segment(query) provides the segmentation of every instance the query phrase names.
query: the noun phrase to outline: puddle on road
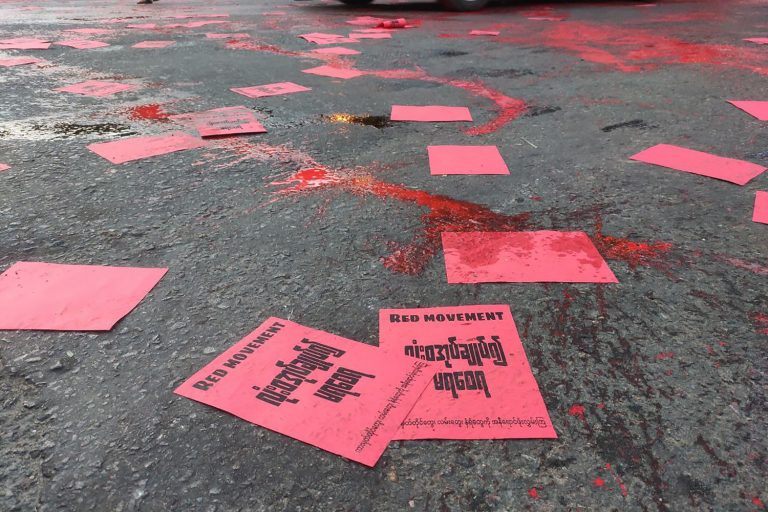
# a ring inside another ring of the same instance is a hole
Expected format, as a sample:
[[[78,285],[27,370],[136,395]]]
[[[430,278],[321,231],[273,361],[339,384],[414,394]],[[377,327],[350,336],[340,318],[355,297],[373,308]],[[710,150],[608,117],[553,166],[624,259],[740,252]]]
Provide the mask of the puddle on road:
[[[116,123],[101,123],[87,124],[63,122],[53,122],[49,123],[37,122],[23,122],[16,121],[0,124],[0,139],[43,140],[47,140],[94,136],[115,135],[137,135],[130,126]]]
[[[381,129],[392,126],[392,123],[388,117],[384,116],[359,115],[344,113],[336,113],[323,116],[325,120],[333,123],[350,124],[357,124],[376,127],[375,128]]]

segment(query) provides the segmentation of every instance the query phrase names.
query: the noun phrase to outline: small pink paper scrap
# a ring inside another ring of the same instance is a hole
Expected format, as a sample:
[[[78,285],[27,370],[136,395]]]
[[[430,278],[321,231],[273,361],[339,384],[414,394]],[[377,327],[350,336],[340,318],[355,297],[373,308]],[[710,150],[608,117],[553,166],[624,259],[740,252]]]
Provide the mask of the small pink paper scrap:
[[[83,95],[87,96],[98,97],[106,96],[126,91],[137,89],[140,86],[133,84],[127,84],[112,82],[93,80],[88,81],[61,88],[55,89],[57,91]]]
[[[753,217],[753,221],[759,223],[768,224],[768,191],[757,191],[756,193],[754,211]]]
[[[312,89],[290,82],[284,82],[280,83],[276,83],[249,87],[235,88],[231,88],[230,90],[236,93],[252,98],[258,98],[309,91]]]
[[[98,143],[87,146],[93,152],[115,164],[119,164],[127,162],[184,150],[199,148],[208,144],[201,139],[180,131],[163,135],[132,137],[104,143]]]
[[[138,305],[167,272],[168,268],[146,268],[56,264],[37,262],[17,262],[0,275],[0,330],[107,331]]]
[[[97,41],[82,39],[77,40],[70,40],[58,41],[55,43],[56,45],[65,46],[77,49],[92,49],[106,47],[111,46],[107,43]]]
[[[175,41],[165,40],[152,40],[148,41],[144,41],[137,43],[132,46],[133,48],[148,49],[165,48],[175,44]]]
[[[496,146],[464,146],[447,145],[443,146],[427,146],[431,175],[509,175],[509,170]]]
[[[680,171],[700,175],[734,183],[742,186],[764,172],[767,168],[750,162],[722,157],[703,152],[666,144],[660,144],[629,157],[631,159]]]
[[[43,62],[39,59],[28,57],[17,57],[19,58],[14,58],[0,59],[0,67],[13,67],[15,66],[32,64],[41,62]]]
[[[472,121],[471,113],[467,107],[441,106],[436,105],[428,106],[413,106],[393,105],[391,111],[391,121],[438,122]]]
[[[728,101],[734,106],[746,112],[761,121],[768,121],[768,101]]]
[[[334,78],[347,79],[355,78],[366,74],[358,70],[347,68],[338,68],[330,66],[321,66],[303,70],[301,72]]]

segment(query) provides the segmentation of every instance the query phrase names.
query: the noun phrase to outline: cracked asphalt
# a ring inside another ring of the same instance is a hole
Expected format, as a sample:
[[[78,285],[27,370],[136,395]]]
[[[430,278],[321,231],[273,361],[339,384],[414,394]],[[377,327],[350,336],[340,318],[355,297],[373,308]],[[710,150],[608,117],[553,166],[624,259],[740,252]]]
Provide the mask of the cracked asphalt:
[[[729,100],[765,100],[768,48],[742,40],[767,35],[768,4],[765,0],[621,2],[520,2],[463,14],[442,12],[432,3],[381,2],[357,9],[330,2],[164,0],[145,7],[126,2],[0,0],[0,38],[70,39],[74,28],[109,28],[109,34],[76,36],[110,43],[101,49],[1,50],[0,57],[35,56],[43,63],[0,69],[0,162],[12,167],[0,173],[0,272],[18,260],[170,268],[158,286],[109,333],[0,332],[0,509],[11,511],[521,511],[762,511],[768,498],[766,391],[768,324],[766,246],[768,226],[751,222],[755,191],[768,189],[768,173],[742,186],[629,161],[628,156],[662,142],[768,165],[767,126],[725,102]],[[508,303],[559,438],[551,440],[393,442],[374,469],[363,467],[171,393],[181,382],[268,317],[276,316],[376,345],[380,308]],[[438,240],[441,230],[504,230],[513,227],[582,230],[589,234],[620,281],[617,285],[527,284],[448,285]],[[209,146],[115,166],[85,149],[91,143],[176,130],[166,115],[237,105],[251,107],[269,133],[214,141]],[[511,171],[509,176],[429,176],[425,146],[432,144],[497,144]],[[356,42],[357,57],[322,57],[297,35],[308,32],[349,33],[345,20],[359,15],[418,20],[420,27],[394,31],[392,39]],[[468,105],[474,124],[390,123],[391,104]],[[139,89],[98,99],[53,91],[87,79],[111,80],[140,85]],[[284,81],[300,83],[313,91],[256,100],[233,94],[229,88]],[[359,79],[337,80],[300,72],[323,63],[365,71]],[[209,19],[225,22],[197,27],[127,28],[128,24],[176,24]],[[143,40],[175,40],[169,48],[140,50],[130,46]],[[217,13],[230,17],[177,19],[170,16]],[[498,37],[469,37],[473,29],[500,31]],[[207,32],[249,34],[208,40]]]

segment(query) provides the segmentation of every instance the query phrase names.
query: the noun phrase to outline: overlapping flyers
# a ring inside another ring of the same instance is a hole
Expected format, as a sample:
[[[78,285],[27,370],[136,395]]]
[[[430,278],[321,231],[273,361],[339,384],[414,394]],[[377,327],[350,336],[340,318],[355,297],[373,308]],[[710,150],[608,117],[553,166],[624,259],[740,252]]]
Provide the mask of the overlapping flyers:
[[[547,410],[521,343],[508,305],[476,305],[472,306],[379,310],[380,349],[390,358],[398,354],[436,364],[438,368],[431,382],[401,426],[395,438],[404,440],[429,439],[557,438]]]
[[[374,466],[434,374],[434,367],[425,361],[395,354],[383,362],[380,349],[281,319],[272,317],[188,379],[176,389],[175,393],[226,411],[245,420],[369,466]]]

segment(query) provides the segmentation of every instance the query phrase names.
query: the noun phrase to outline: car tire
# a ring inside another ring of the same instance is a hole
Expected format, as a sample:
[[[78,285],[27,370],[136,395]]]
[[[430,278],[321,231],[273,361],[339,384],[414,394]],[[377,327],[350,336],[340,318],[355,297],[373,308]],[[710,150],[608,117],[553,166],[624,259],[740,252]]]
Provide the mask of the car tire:
[[[439,0],[443,8],[454,11],[471,11],[480,9],[486,6],[489,0]]]
[[[347,5],[357,6],[370,4],[374,1],[372,0],[338,0],[341,2]]]

